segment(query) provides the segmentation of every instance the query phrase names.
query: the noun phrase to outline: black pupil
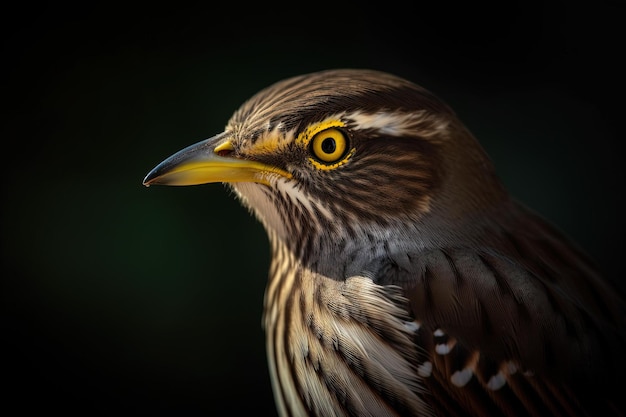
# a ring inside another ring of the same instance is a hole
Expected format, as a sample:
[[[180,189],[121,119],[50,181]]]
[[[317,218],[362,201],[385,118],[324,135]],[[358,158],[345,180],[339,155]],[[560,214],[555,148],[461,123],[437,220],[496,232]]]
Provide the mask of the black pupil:
[[[324,139],[321,145],[321,148],[324,153],[328,154],[332,154],[336,149],[336,143],[334,139],[329,137]]]

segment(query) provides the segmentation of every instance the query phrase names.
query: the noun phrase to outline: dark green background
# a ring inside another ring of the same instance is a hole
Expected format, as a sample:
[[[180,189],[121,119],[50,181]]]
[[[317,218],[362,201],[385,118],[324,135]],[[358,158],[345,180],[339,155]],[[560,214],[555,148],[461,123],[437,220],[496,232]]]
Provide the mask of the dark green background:
[[[623,109],[623,22],[615,2],[595,2],[592,9],[563,2],[498,6],[461,6],[414,3],[411,10],[392,3],[259,5],[210,5],[199,6],[95,6],[29,5],[19,10],[5,10],[2,19],[2,148],[2,349],[1,379],[6,385],[0,407],[16,407],[23,412],[44,409],[69,415],[208,415],[225,413],[275,414],[265,359],[261,314],[269,251],[263,228],[219,185],[178,188],[142,187],[141,180],[154,165],[180,148],[219,132],[233,111],[254,92],[284,77],[332,67],[368,67],[397,73],[427,87],[448,102],[487,148],[510,191],[575,238],[610,275],[621,281],[624,250],[623,156],[621,152]]]

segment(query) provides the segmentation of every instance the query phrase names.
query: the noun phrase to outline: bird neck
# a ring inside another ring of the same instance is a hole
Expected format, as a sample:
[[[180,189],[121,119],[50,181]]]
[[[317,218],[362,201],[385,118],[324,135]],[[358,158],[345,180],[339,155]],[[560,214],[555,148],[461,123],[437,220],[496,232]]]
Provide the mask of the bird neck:
[[[244,205],[254,213],[266,230],[276,256],[278,252],[285,252],[303,266],[324,276],[340,281],[355,275],[375,276],[381,266],[390,262],[403,265],[407,254],[418,254],[426,250],[453,242],[468,243],[472,237],[480,234],[478,229],[486,227],[480,221],[489,205],[496,207],[508,200],[505,194],[496,193],[492,196],[467,195],[463,209],[449,194],[441,193],[434,199],[426,212],[392,213],[387,217],[374,217],[370,219],[352,219],[342,212],[338,213],[305,195],[291,182],[279,179],[271,187],[254,183],[235,183],[233,188]]]
[[[390,262],[403,265],[407,253],[420,253],[434,244],[429,232],[420,222],[388,223],[384,228],[363,224],[339,228],[331,223],[308,227],[309,233],[290,234],[286,236],[281,231],[266,226],[273,253],[273,259],[289,259],[292,267],[297,265],[315,273],[339,282],[355,276],[376,277],[380,269]]]

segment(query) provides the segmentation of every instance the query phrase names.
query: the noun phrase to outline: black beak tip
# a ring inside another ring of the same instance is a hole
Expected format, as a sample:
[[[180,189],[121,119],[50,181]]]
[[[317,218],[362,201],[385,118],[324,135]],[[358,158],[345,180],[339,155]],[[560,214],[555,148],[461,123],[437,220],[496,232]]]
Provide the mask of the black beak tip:
[[[145,177],[142,182],[144,186],[148,187],[153,184],[154,184],[155,180],[159,177],[159,173],[157,168],[152,169]]]

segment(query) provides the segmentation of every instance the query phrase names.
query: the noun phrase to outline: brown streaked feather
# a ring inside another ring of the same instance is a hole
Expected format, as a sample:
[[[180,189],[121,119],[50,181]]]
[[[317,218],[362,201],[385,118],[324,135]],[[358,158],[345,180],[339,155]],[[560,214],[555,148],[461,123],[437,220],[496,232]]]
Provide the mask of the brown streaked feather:
[[[245,132],[247,137],[254,132],[266,131],[273,122],[282,121],[284,131],[302,127],[309,123],[322,120],[324,116],[343,112],[347,109],[370,112],[403,109],[411,111],[420,108],[428,111],[432,114],[453,114],[452,110],[431,93],[421,87],[395,76],[377,71],[369,70],[329,70],[290,78],[276,83],[260,91],[242,105],[233,115],[228,123],[227,130],[235,132]]]
[[[416,285],[405,288],[415,319],[422,323],[418,342],[427,347],[433,365],[432,376],[423,380],[436,397],[435,408],[454,415],[453,403],[466,404],[472,415],[595,415],[599,409],[606,415],[623,415],[613,409],[622,375],[613,373],[615,369],[622,369],[626,342],[619,332],[625,327],[624,312],[614,289],[602,280],[588,260],[549,225],[522,207],[509,202],[500,218],[492,218],[499,229],[486,231],[477,246],[441,248],[413,257],[419,279]],[[455,373],[467,367],[472,370],[472,378],[460,387],[451,382]],[[453,348],[446,354],[437,353],[436,345],[454,339]],[[592,404],[579,400],[590,396],[586,391],[599,392]],[[503,374],[494,383],[498,389],[491,389],[487,384],[499,371]],[[479,356],[478,360],[470,359],[473,351]]]

